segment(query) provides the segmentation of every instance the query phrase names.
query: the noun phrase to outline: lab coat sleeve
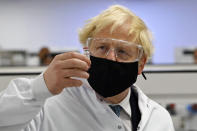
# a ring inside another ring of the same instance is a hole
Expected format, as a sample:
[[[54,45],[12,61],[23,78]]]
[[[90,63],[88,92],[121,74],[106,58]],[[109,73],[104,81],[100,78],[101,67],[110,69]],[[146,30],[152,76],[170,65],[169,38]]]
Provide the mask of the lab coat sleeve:
[[[40,75],[33,79],[21,78],[16,79],[11,81],[6,89],[1,92],[0,93],[0,131],[17,131],[21,130],[27,126],[33,118],[38,119],[40,119],[41,110],[44,104],[46,99],[52,95],[48,90],[44,81],[43,74]],[[40,125],[41,120],[37,120],[37,125]]]
[[[163,127],[163,131],[175,131],[174,127],[170,114],[166,111],[167,112],[162,114],[166,116],[163,116],[162,121],[163,119],[163,125],[160,126]]]

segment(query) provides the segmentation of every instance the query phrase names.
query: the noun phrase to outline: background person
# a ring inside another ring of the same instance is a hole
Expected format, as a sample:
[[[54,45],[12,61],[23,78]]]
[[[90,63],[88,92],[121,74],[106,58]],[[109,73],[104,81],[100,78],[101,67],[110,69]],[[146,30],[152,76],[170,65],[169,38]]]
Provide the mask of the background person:
[[[195,49],[193,55],[195,65],[196,63],[197,65],[197,49]]]
[[[40,64],[41,66],[45,66],[50,64],[53,58],[52,57],[50,51],[47,47],[42,47],[44,48],[41,48],[38,55],[40,60]]]

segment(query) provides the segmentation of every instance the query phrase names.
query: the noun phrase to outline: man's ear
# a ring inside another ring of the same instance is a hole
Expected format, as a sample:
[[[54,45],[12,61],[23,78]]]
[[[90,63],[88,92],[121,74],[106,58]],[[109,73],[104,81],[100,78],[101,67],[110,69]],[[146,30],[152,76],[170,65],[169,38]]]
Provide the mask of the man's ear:
[[[148,58],[144,55],[143,55],[139,62],[138,69],[138,74],[139,76],[142,72],[146,63],[147,59]]]

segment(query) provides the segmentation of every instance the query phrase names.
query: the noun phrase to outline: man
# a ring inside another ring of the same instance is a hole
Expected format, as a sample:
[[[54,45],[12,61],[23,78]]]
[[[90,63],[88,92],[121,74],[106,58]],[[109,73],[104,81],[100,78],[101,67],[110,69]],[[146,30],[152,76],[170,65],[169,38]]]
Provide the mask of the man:
[[[169,114],[165,109],[145,96],[140,89],[133,85],[136,80],[138,75],[142,73],[147,58],[151,56],[152,49],[151,40],[147,27],[142,20],[126,8],[115,4],[97,16],[89,20],[85,27],[80,30],[79,36],[80,40],[84,45],[85,52],[89,57],[73,52],[61,54],[56,56],[45,72],[36,78],[31,80],[27,79],[17,79],[11,82],[8,88],[1,93],[0,104],[1,105],[0,112],[0,130],[5,131],[91,131],[173,131],[173,125]]]

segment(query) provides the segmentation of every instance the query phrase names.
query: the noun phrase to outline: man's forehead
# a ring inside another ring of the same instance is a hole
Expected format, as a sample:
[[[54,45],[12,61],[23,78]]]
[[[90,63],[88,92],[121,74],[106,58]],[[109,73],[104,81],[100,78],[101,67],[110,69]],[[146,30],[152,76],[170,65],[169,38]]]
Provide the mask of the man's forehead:
[[[132,34],[129,34],[129,30],[128,25],[123,24],[122,26],[119,26],[115,28],[111,31],[112,27],[113,26],[108,26],[102,29],[93,36],[93,37],[102,38],[112,38],[126,41],[133,42],[133,39]]]

